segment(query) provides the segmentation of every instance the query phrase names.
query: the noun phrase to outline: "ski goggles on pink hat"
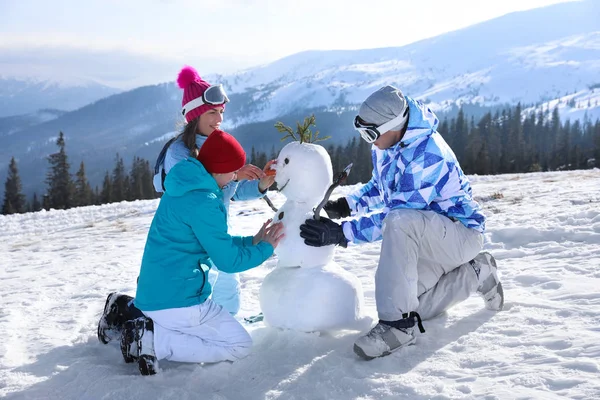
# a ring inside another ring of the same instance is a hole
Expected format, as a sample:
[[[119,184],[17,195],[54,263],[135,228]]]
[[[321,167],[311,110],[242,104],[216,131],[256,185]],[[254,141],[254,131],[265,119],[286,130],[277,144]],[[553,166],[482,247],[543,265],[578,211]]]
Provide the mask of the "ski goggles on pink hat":
[[[182,109],[182,113],[184,116],[193,110],[205,104],[210,105],[220,105],[229,102],[229,98],[228,98],[222,85],[214,85],[209,87],[202,93],[201,97],[196,98],[190,101],[184,105]]]
[[[389,121],[379,126],[375,124],[367,123],[364,121],[357,115],[354,120],[354,127],[360,134],[363,139],[369,144],[373,143],[383,134],[394,128],[406,120],[408,111],[408,106],[405,112]]]

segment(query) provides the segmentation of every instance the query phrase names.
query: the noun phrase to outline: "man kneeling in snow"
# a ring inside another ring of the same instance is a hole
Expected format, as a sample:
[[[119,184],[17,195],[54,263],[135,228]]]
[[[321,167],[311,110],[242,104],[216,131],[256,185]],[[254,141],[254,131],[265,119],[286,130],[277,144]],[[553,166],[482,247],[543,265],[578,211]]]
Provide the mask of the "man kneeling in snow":
[[[365,335],[355,340],[354,351],[365,360],[383,356],[415,342],[415,324],[423,334],[422,319],[432,318],[475,292],[484,297],[486,309],[501,310],[505,301],[494,258],[487,252],[480,253],[483,247],[485,220],[478,203],[472,198],[469,180],[464,174],[453,152],[437,131],[438,120],[434,113],[421,103],[403,95],[400,90],[391,86],[385,86],[372,94],[363,102],[353,124],[364,140],[373,144],[372,153],[374,168],[371,180],[355,192],[334,201],[329,201],[324,208],[330,218],[359,217],[339,224],[327,218],[307,220],[300,228],[306,245],[319,246],[338,244],[373,242],[382,239],[380,258],[375,277],[376,299],[379,322]]]

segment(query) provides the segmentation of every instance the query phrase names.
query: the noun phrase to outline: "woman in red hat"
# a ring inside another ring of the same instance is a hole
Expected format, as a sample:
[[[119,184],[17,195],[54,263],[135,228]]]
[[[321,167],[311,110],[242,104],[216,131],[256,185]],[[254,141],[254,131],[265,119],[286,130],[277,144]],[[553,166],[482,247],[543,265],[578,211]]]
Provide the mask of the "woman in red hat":
[[[228,235],[227,212],[223,202],[224,188],[233,180],[245,164],[246,156],[240,144],[230,135],[217,129],[209,135],[200,149],[197,158],[190,157],[174,166],[165,179],[165,190],[150,227],[141,266],[134,305],[144,313],[143,317],[126,322],[121,336],[121,349],[126,362],[137,361],[141,374],[146,375],[157,373],[159,359],[182,362],[216,362],[225,360],[234,361],[249,354],[252,342],[250,335],[232,315],[210,298],[212,290],[208,277],[209,270],[214,267],[229,273],[241,272],[258,266],[270,257],[283,236],[283,227],[268,220],[256,235],[244,237]]]

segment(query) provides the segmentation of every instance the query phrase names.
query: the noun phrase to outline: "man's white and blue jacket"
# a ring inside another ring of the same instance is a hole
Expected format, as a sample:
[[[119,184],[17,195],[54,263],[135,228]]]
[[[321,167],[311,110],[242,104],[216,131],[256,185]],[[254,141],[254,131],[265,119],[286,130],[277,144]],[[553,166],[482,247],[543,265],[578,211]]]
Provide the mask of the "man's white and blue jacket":
[[[409,117],[407,130],[400,142],[388,149],[382,150],[372,146],[373,174],[371,180],[356,191],[346,196],[352,215],[360,218],[343,222],[342,226],[346,237],[350,242],[357,243],[371,242],[382,239],[382,227],[385,217],[391,210],[400,209],[430,210],[459,221],[467,227],[483,232],[485,228],[485,218],[478,203],[473,200],[469,180],[464,174],[452,150],[436,130],[439,122],[435,114],[419,101],[406,97],[409,108]]]

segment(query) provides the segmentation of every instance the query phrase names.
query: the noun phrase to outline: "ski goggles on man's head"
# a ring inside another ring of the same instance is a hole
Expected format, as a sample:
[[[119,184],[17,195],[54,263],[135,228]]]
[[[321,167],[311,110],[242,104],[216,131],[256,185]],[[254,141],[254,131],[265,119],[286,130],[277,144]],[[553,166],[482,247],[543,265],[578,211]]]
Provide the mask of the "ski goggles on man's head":
[[[405,112],[382,125],[378,126],[375,124],[367,123],[364,121],[357,115],[354,120],[354,127],[360,134],[363,139],[368,143],[373,143],[383,134],[387,132],[397,126],[405,120],[408,112],[408,107]]]
[[[205,104],[212,105],[220,105],[229,102],[229,99],[226,94],[222,85],[214,85],[209,87],[203,92],[202,96],[192,100],[184,105],[182,109],[182,113],[184,116],[191,111]]]

